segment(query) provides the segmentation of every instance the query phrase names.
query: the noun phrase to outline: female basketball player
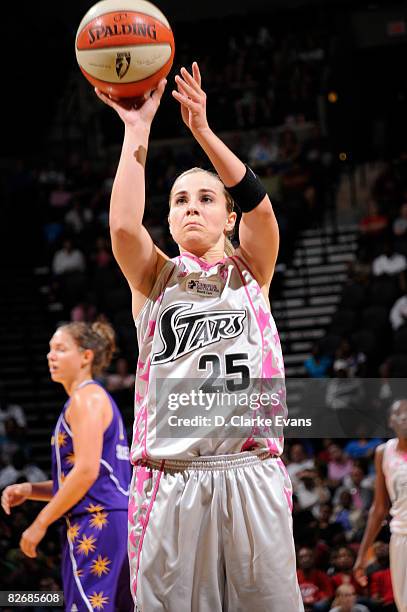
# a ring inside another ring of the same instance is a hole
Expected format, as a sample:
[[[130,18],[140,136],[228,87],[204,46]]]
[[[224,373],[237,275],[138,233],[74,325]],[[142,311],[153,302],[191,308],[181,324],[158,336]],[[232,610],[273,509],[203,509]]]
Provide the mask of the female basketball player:
[[[390,524],[391,535],[390,544],[390,564],[392,583],[395,601],[399,612],[407,612],[407,399],[393,402],[390,411],[390,426],[398,436],[377,447],[375,454],[375,464],[376,472],[374,501],[370,510],[366,530],[358,554],[354,569],[356,577],[363,586],[368,583],[364,571],[368,549],[373,543],[389,511],[392,517]]]
[[[170,410],[155,385],[168,379],[182,393],[222,376],[227,390],[246,386],[248,380],[285,376],[281,348],[268,301],[268,293],[277,255],[279,238],[277,224],[268,196],[256,177],[209,128],[206,116],[206,100],[197,63],[193,63],[192,74],[183,68],[173,95],[180,105],[182,118],[211,161],[217,175],[195,168],[177,177],[170,194],[169,227],[181,255],[171,260],[155,245],[142,223],[145,204],[145,163],[151,125],[166,84],[163,79],[155,92],[138,107],[98,94],[103,101],[115,109],[125,124],[123,148],[111,195],[110,226],[114,254],[130,285],[139,345],[139,358],[136,385],[136,416],[131,456],[134,468],[129,507],[129,551],[132,587],[137,611],[205,612],[263,610],[304,610],[297,582],[291,519],[291,486],[281,459],[283,437],[260,436],[256,430],[245,436],[221,433],[220,437],[211,423],[200,436],[186,428],[169,433],[165,426]],[[225,241],[236,221],[233,198],[241,209],[240,246],[233,255]],[[191,406],[186,406],[172,415],[183,416]],[[228,409],[221,406],[222,415],[229,416]]]
[[[39,483],[26,483],[9,486],[3,492],[2,505],[6,513],[10,514],[10,508],[21,504],[28,499],[48,502],[31,525],[22,535],[20,547],[28,557],[37,557],[36,548],[45,535],[49,525],[61,517],[65,517],[62,559],[62,574],[66,610],[93,610],[114,611],[118,580],[127,563],[127,516],[130,474],[127,438],[120,413],[114,401],[94,378],[109,364],[114,348],[114,332],[108,324],[97,322],[92,324],[72,323],[60,327],[51,338],[48,362],[52,380],[62,384],[69,397],[58,420],[51,442],[53,463],[52,480]]]

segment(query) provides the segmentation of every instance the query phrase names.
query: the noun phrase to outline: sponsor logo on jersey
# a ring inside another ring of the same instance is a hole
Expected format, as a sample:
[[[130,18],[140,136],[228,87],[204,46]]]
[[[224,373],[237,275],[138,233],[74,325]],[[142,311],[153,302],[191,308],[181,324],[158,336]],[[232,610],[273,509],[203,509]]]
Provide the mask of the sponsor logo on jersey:
[[[164,347],[161,352],[153,354],[151,364],[165,363],[173,361],[200,348],[211,345],[223,339],[227,340],[238,337],[244,331],[245,310],[220,310],[200,311],[192,310],[193,304],[182,303],[168,306],[160,316],[158,328]]]
[[[220,296],[221,292],[221,285],[220,281],[215,280],[203,279],[192,279],[186,281],[186,292],[204,297],[216,297]]]

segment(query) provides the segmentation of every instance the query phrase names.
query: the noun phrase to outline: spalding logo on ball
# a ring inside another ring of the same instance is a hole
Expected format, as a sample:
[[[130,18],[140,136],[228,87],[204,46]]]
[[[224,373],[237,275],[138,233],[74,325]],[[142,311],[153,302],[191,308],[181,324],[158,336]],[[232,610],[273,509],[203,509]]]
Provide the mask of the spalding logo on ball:
[[[146,0],[102,0],[93,6],[82,19],[77,32],[75,45],[77,61],[83,74],[91,84],[105,93],[119,98],[140,97],[157,86],[158,82],[170,72],[174,57],[174,37],[168,21],[158,8]]]

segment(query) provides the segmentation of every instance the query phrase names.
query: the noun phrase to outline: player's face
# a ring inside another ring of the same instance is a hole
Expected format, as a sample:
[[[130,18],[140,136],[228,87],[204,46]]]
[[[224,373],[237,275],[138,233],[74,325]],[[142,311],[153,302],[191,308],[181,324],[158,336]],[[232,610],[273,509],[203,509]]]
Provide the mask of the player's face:
[[[233,228],[237,213],[228,213],[222,184],[216,177],[211,176],[204,172],[195,172],[179,178],[174,185],[170,205],[169,221],[171,233],[177,244],[190,251],[201,250],[206,250],[218,244],[223,244],[225,232]]]
[[[48,365],[51,377],[53,381],[62,383],[74,380],[80,371],[83,364],[83,353],[69,333],[61,329],[56,331],[50,342],[50,349],[47,355]]]
[[[397,436],[403,438],[407,438],[407,400],[398,401],[393,405],[390,418],[390,427],[396,432]]]

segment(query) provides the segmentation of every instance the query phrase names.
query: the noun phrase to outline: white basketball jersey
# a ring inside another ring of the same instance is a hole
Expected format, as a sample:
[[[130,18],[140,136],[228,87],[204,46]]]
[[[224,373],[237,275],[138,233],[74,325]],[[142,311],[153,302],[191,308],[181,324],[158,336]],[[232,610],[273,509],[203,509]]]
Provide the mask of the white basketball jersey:
[[[273,454],[280,455],[283,449],[283,438],[280,430],[275,437],[255,434],[259,431],[255,426],[251,434],[243,438],[223,433],[219,436],[219,424],[211,422],[204,427],[205,436],[193,437],[194,429],[183,428],[184,436],[179,438],[179,432],[167,437],[160,435],[162,422],[168,423],[170,412],[174,420],[186,413],[185,402],[171,413],[167,399],[159,390],[160,381],[171,379],[172,390],[181,395],[183,391],[190,391],[196,382],[210,385],[216,381],[231,387],[249,374],[251,379],[284,379],[284,367],[280,342],[275,323],[257,282],[242,258],[236,255],[211,264],[189,253],[184,253],[165,264],[145,305],[135,321],[139,347],[136,381],[135,414],[131,459],[135,463],[143,459],[169,459],[188,460],[201,456],[230,454],[258,448],[267,448]],[[227,414],[228,408],[222,405],[220,410]],[[202,410],[203,417],[210,411]],[[286,418],[285,405],[282,409]]]
[[[392,533],[407,535],[407,454],[396,451],[398,442],[397,438],[392,438],[385,445],[382,464],[387,488],[391,502],[391,506],[390,513],[392,517],[390,524],[390,529]]]

